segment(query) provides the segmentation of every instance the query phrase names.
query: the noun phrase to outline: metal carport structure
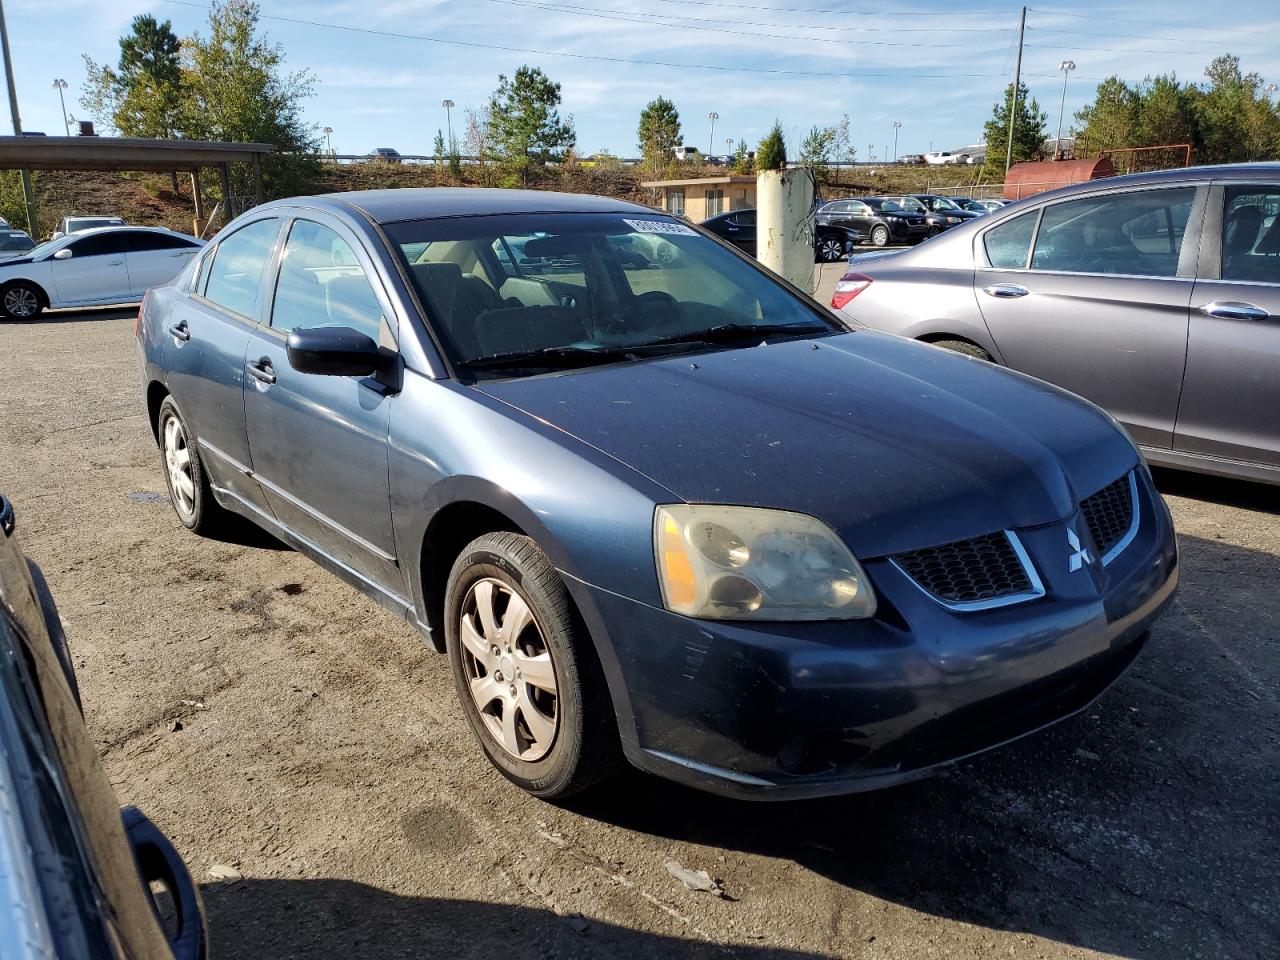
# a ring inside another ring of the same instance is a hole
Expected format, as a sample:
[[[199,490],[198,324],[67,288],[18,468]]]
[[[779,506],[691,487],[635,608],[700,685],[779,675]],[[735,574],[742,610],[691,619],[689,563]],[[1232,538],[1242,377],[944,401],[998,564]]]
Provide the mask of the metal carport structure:
[[[277,149],[271,144],[102,137],[94,136],[53,137],[52,136],[0,136],[0,169],[83,171],[189,173],[191,178],[196,224],[205,220],[200,180],[201,168],[218,169],[223,199],[223,222],[232,214],[230,168],[232,163],[248,163],[252,167],[255,203],[263,202],[262,158]],[[27,200],[28,225],[35,240],[37,225],[33,201]]]

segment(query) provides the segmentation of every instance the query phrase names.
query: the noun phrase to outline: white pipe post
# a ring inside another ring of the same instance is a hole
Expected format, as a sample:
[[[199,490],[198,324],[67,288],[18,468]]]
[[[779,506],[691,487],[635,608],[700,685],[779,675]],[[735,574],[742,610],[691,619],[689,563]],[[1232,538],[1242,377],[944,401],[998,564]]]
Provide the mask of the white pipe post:
[[[760,263],[793,284],[810,293],[814,291],[814,256],[811,214],[815,194],[812,172],[807,168],[761,171],[757,177],[757,258]]]

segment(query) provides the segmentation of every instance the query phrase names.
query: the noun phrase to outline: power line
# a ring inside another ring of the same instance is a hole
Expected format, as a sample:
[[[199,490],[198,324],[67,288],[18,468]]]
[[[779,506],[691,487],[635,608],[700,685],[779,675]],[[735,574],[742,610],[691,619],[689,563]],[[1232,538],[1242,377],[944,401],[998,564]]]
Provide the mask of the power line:
[[[308,19],[261,13],[261,19],[326,29],[338,30],[366,35],[512,53],[526,54],[635,65],[654,66],[685,70],[691,69],[730,72],[854,79],[872,78],[919,79],[977,79],[998,78],[999,74],[959,73],[912,74],[897,72],[849,71],[842,72],[797,70],[778,68],[755,68],[693,63],[683,63],[534,49],[405,33],[317,21]],[[163,0],[169,4],[208,10],[210,5],[192,0]]]
[[[1132,24],[1157,27],[1167,27],[1173,29],[1186,29],[1191,27],[1187,24],[1176,24],[1172,23],[1098,16],[1091,14],[1087,15],[1055,11],[1041,10],[1037,8],[1028,8],[1032,12],[1053,17],[1063,17],[1093,21],[1099,21]],[[1197,32],[1256,36],[1256,32],[1244,30],[1204,30],[1196,25]]]
[[[1219,45],[1225,41],[1185,38],[1149,36],[1107,32],[1107,38],[1135,39],[1168,42],[1191,43]],[[1097,32],[1073,31],[1054,28],[1038,27],[1028,27],[1036,33],[1047,33],[1076,36],[1097,37]],[[1260,52],[1268,53],[1272,52],[1272,47]]]
[[[721,34],[759,38],[845,45],[853,44],[905,48],[953,49],[971,49],[972,44],[941,44],[934,42],[908,42],[861,40],[765,33],[683,23],[675,23],[596,11],[585,8],[555,5],[527,0],[487,0],[493,3],[552,12],[592,17],[605,20],[635,23],[650,26],[656,25]]]
[[[899,12],[891,10],[851,10],[847,8],[824,9],[766,6],[721,2],[713,0],[656,0],[656,2],[675,4],[681,6],[693,5],[740,10],[750,10],[783,13],[804,13],[847,16],[851,15],[866,16],[913,17],[927,17],[931,19],[956,18],[967,18],[1005,15],[1007,11],[994,9],[969,11],[964,13],[910,12]]]
[[[1027,43],[1026,47],[1061,51],[1065,50],[1073,51],[1123,53],[1134,54],[1132,53],[1178,56],[1195,56],[1202,57],[1212,52],[1208,51],[1157,49],[1122,47],[1104,47],[1082,46],[1067,44],[1045,44]]]

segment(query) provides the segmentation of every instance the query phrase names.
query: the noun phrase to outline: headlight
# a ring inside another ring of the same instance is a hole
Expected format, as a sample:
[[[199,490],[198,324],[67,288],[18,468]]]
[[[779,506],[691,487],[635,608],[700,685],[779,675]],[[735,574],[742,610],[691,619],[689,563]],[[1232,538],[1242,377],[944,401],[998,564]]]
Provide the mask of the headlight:
[[[867,618],[875,614],[876,598],[866,575],[847,547],[829,527],[813,517],[788,511],[736,506],[679,504],[658,507],[655,513],[655,554],[665,606],[674,612],[701,619],[796,621]]]
[[[947,216],[947,222],[953,224],[957,224],[961,222],[963,218],[952,216]]]

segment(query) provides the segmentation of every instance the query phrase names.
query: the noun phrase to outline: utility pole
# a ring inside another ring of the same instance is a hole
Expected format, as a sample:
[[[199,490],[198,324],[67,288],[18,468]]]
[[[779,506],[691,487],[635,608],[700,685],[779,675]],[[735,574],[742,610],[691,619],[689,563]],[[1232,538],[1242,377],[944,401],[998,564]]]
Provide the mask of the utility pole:
[[[16,89],[2,0],[0,0],[0,41],[5,69],[14,135],[20,137],[22,133],[18,107]],[[29,232],[34,242],[38,242],[35,200],[29,172],[24,169],[20,171]]]
[[[896,164],[898,157],[898,137],[899,131],[902,126],[902,122],[898,121],[894,121],[892,124],[894,131],[894,137],[893,160]]]
[[[714,129],[715,123],[719,118],[718,113],[713,111],[708,114],[708,119],[710,122],[710,131],[708,155],[709,156],[713,153],[714,147]]]
[[[1021,10],[1017,52],[1015,64],[1015,73],[1011,96],[1007,140],[1006,166],[1005,168],[1006,176],[1012,164],[1012,154],[1015,126],[1016,109],[1020,87],[1020,74],[1024,40],[1027,8],[1023,6]]]

